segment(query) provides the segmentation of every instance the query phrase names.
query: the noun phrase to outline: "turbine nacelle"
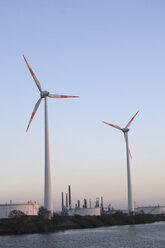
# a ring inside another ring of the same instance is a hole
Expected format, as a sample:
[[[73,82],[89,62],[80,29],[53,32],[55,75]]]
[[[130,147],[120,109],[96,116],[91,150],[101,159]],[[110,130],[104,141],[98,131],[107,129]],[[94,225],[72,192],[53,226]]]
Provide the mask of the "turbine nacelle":
[[[41,91],[40,95],[41,97],[42,98],[43,98],[49,95],[49,92],[47,91]]]
[[[125,133],[126,133],[131,129],[125,128],[124,128],[121,130]]]

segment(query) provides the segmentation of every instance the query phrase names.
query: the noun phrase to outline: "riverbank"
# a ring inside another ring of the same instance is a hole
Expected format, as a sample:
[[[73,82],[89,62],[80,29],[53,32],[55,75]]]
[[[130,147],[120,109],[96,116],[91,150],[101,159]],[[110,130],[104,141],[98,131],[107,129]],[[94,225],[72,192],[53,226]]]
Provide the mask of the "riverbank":
[[[40,217],[36,216],[24,216],[19,218],[11,219],[0,219],[0,235],[19,234],[45,233],[54,232],[71,229],[93,228],[107,226],[121,225],[125,225],[142,224],[151,223],[159,221],[165,221],[165,216],[160,215],[156,216],[148,214],[143,214],[132,216],[128,216],[121,213],[117,213],[112,215],[92,216],[62,216],[54,215],[53,220],[45,220]]]

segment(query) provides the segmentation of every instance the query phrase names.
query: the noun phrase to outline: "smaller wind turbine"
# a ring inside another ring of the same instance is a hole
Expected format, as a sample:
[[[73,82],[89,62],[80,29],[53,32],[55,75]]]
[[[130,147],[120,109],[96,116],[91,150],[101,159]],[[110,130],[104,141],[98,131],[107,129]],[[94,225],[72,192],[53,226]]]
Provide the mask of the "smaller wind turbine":
[[[132,191],[131,176],[130,165],[130,161],[129,157],[131,157],[132,158],[129,147],[128,140],[128,133],[129,129],[128,128],[131,124],[134,119],[138,113],[139,111],[136,112],[136,113],[128,123],[125,127],[126,128],[122,128],[116,125],[111,124],[103,121],[103,123],[107,124],[108,125],[120,130],[124,133],[124,136],[126,144],[126,148],[127,164],[127,176],[128,192],[128,213],[129,215],[133,213],[134,212],[134,208],[132,195]]]

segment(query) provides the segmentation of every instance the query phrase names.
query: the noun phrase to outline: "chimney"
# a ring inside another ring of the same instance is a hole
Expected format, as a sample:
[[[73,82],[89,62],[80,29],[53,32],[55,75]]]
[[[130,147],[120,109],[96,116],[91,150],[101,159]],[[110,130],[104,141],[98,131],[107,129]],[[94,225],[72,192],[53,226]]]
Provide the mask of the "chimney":
[[[71,186],[69,184],[68,188],[69,198],[69,209],[71,209]]]
[[[91,198],[89,201],[90,205],[90,208],[92,208]]]
[[[80,200],[78,200],[78,208],[80,208]]]
[[[103,201],[103,197],[101,197],[101,210],[104,210]]]
[[[64,210],[64,199],[63,192],[61,193],[62,201],[62,213]]]
[[[87,199],[84,199],[84,208],[87,208]]]
[[[99,208],[100,206],[99,201],[99,197],[97,197],[96,200],[95,204],[95,208]]]
[[[66,209],[68,209],[68,196],[66,192]]]

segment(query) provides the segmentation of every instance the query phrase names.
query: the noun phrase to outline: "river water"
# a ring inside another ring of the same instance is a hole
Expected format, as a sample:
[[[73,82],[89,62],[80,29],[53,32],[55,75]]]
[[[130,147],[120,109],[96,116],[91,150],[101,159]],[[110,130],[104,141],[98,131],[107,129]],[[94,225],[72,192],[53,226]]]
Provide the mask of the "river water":
[[[0,248],[27,248],[31,247],[38,248],[112,248],[165,248],[165,222],[158,223],[141,225],[122,226],[106,227],[91,229],[72,230],[61,232],[49,234],[16,235],[6,236],[0,236]]]

